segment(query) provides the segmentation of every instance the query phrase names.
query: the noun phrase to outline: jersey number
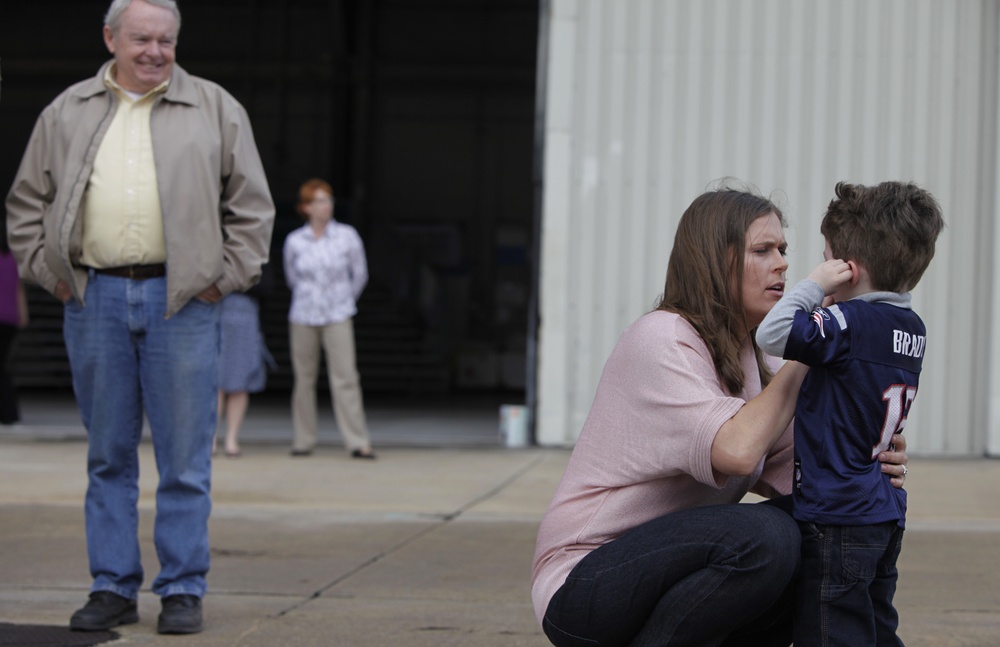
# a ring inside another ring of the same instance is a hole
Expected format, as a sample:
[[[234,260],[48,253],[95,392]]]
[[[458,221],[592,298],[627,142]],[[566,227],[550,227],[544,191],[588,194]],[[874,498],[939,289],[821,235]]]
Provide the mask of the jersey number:
[[[886,416],[881,432],[880,442],[873,447],[871,457],[874,461],[879,454],[891,445],[893,434],[902,433],[911,404],[917,392],[917,387],[898,384],[890,387],[883,392],[882,400],[886,403]]]

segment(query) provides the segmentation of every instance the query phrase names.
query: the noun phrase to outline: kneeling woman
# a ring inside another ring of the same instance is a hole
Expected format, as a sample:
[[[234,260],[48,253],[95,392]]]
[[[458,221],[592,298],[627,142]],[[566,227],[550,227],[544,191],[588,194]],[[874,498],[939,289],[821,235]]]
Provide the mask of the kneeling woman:
[[[765,356],[755,345],[753,331],[782,295],[786,270],[783,214],[773,203],[750,192],[725,189],[700,195],[681,217],[668,267],[664,294],[658,308],[635,321],[623,334],[606,363],[595,398],[565,472],[539,530],[531,583],[536,615],[555,646],[790,645],[792,638],[792,579],[798,567],[801,541],[797,525],[780,504],[789,502],[793,464],[791,419],[806,367]],[[906,444],[900,435],[896,452],[885,452],[882,469],[897,487],[901,486]],[[759,504],[739,504],[748,491],[776,499]]]

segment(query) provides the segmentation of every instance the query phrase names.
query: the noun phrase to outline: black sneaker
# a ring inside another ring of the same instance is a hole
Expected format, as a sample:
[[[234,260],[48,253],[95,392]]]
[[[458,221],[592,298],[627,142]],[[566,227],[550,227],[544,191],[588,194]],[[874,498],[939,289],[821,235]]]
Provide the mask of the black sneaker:
[[[190,634],[202,631],[202,602],[200,597],[188,594],[178,594],[163,597],[161,601],[162,609],[158,619],[157,631],[161,634]]]
[[[136,623],[139,619],[135,600],[131,600],[108,591],[97,591],[91,593],[85,606],[75,612],[70,619],[70,629],[77,631],[104,631],[119,625]]]

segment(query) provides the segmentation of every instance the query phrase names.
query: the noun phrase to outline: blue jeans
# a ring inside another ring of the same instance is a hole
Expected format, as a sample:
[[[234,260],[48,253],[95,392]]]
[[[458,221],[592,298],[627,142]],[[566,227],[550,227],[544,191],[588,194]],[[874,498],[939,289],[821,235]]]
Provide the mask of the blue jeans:
[[[556,647],[611,646],[788,646],[792,638],[794,578],[799,562],[800,535],[795,521],[777,506],[764,504],[730,504],[701,507],[672,513],[645,523],[591,552],[574,568],[550,602],[542,624],[546,635]]]
[[[169,319],[165,319],[166,279],[135,280],[91,273],[85,297],[86,308],[71,300],[64,311],[64,335],[72,372],[74,391],[88,437],[88,486],[85,503],[86,532],[93,591],[109,591],[134,600],[144,579],[138,540],[138,447],[142,434],[144,412],[149,421],[158,474],[154,541],[161,568],[151,590],[158,595],[191,594],[202,597],[206,589],[205,577],[209,567],[208,519],[210,512],[211,451],[217,415],[217,359],[219,344],[219,307],[193,300]]]
[[[796,607],[794,641],[795,647],[808,647],[813,645],[854,647],[861,645],[884,647],[902,647],[903,643],[896,635],[898,616],[892,602],[898,576],[896,564],[901,548],[903,529],[893,522],[866,526],[825,526],[802,522],[800,526],[803,542],[798,601]]]

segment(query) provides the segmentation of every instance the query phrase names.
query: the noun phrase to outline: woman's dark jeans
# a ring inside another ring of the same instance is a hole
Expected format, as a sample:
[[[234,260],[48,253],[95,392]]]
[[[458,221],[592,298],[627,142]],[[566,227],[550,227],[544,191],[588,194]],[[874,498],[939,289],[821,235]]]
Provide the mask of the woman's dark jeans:
[[[601,646],[696,646],[786,647],[791,644],[794,606],[794,581],[800,558],[800,534],[797,524],[779,505],[755,504],[731,504],[701,507],[672,513],[645,523],[591,552],[575,567],[550,602],[543,623],[544,632],[556,647]]]
[[[901,550],[903,529],[893,522],[863,526],[825,526],[800,522],[802,540],[802,567],[800,573],[794,637],[795,647],[853,647],[861,645],[884,647],[903,647],[896,634],[898,615],[892,603],[898,577],[897,560]]]

